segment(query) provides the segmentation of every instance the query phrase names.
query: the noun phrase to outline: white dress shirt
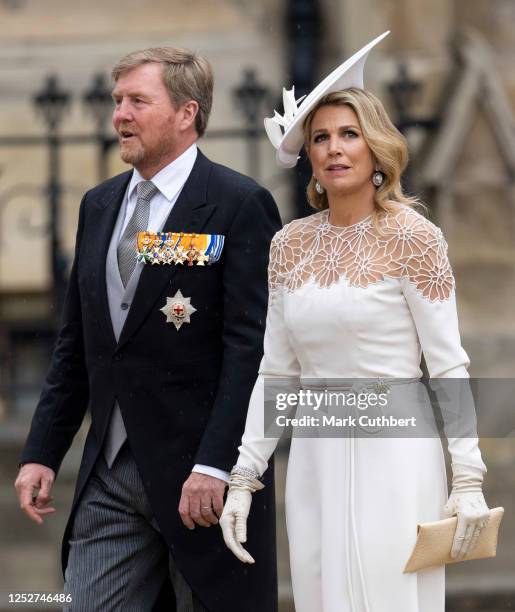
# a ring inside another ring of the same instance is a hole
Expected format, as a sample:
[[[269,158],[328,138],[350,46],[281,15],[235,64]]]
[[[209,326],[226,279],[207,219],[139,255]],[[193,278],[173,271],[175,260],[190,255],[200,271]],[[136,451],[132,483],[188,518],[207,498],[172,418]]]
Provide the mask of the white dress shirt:
[[[195,143],[176,159],[166,166],[150,179],[159,190],[150,201],[150,210],[147,231],[156,232],[161,231],[189,176],[196,160],[197,154],[197,147]],[[137,184],[145,180],[135,168],[128,187],[125,206],[124,219],[120,229],[120,236],[122,236],[126,226],[133,214],[137,203]],[[214,467],[196,464],[192,471],[215,477],[228,482],[229,478],[229,473]]]
[[[150,207],[149,220],[147,229],[151,232],[160,232],[163,226],[179,196],[186,181],[194,165],[197,155],[197,146],[195,143],[175,160],[166,166],[150,179],[159,190],[150,201]],[[122,236],[125,229],[134,212],[137,201],[137,195],[136,186],[145,180],[135,168],[128,188],[123,222],[120,229],[120,236]]]

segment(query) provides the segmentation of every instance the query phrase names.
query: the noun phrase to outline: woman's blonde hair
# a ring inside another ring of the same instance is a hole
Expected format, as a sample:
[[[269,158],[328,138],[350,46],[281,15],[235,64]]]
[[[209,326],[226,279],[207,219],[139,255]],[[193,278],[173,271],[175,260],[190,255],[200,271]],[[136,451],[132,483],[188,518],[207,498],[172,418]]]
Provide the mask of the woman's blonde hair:
[[[382,185],[375,190],[375,201],[377,212],[393,212],[398,209],[399,204],[415,207],[421,205],[417,198],[411,197],[403,193],[400,179],[408,161],[408,150],[405,138],[393,124],[380,100],[370,92],[355,88],[351,88],[323,96],[307,117],[303,125],[305,150],[309,153],[311,134],[311,128],[314,116],[321,107],[347,105],[354,111],[357,116],[363,137],[370,149],[379,169],[383,174],[384,179]],[[312,177],[307,188],[307,196],[309,204],[314,208],[319,210],[328,209],[328,201],[326,193],[319,194],[315,189],[316,179]]]

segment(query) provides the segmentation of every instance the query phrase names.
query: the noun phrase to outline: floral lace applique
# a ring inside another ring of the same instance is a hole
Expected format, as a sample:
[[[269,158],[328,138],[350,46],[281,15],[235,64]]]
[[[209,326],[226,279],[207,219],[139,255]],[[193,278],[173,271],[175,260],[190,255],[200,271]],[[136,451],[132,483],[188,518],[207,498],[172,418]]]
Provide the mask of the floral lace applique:
[[[337,282],[341,277],[345,277],[351,286],[365,288],[386,278],[408,278],[423,297],[431,301],[442,301],[448,299],[454,290],[454,279],[447,255],[447,246],[440,229],[414,210],[403,206],[398,212],[383,215],[380,221],[382,233],[378,232],[371,217],[351,226],[345,227],[334,226],[329,223],[327,210],[290,223],[277,233],[272,241],[269,270],[269,287],[271,296],[281,285],[289,292],[295,291],[312,279],[322,288],[326,288]]]

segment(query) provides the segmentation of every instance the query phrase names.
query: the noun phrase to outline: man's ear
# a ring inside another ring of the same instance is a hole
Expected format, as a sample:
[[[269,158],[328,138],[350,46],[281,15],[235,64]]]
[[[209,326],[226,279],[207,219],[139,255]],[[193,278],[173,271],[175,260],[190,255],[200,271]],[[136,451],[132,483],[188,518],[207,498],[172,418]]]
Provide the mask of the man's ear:
[[[182,131],[186,131],[193,125],[194,128],[195,121],[199,108],[198,102],[191,100],[181,106],[181,111],[180,128]]]

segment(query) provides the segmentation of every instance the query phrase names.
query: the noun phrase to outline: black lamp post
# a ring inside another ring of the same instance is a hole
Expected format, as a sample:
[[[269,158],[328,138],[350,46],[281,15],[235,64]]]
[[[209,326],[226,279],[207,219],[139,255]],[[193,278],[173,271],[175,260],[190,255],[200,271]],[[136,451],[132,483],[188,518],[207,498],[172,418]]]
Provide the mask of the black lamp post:
[[[412,114],[411,109],[417,98],[420,94],[423,86],[421,82],[413,79],[410,75],[406,63],[400,62],[398,65],[398,70],[396,79],[386,86],[391,97],[396,113],[396,118],[395,122],[398,129],[404,134],[413,129],[421,129],[429,132],[438,126],[438,117],[420,117]],[[412,187],[412,177],[409,166],[405,172],[403,178],[404,185],[409,191]]]
[[[400,131],[404,133],[411,128],[418,128],[428,130],[434,129],[438,123],[436,118],[428,118],[416,117],[410,113],[410,109],[422,91],[422,83],[411,78],[406,63],[400,62],[398,66],[397,78],[387,86],[388,91],[392,99],[397,115],[396,125]]]
[[[69,93],[60,88],[56,75],[48,77],[42,90],[34,96],[33,101],[37,110],[42,116],[47,128],[47,142],[49,157],[47,192],[49,215],[50,247],[50,266],[52,277],[52,285],[56,318],[60,316],[66,282],[65,275],[66,261],[61,248],[59,236],[60,217],[61,187],[59,182],[60,170],[60,162],[59,155],[60,143],[59,128],[65,112],[69,106],[70,98]]]
[[[242,82],[233,89],[233,95],[237,107],[242,113],[245,120],[246,126],[248,165],[249,170],[253,177],[258,180],[260,175],[259,151],[258,147],[260,135],[262,131],[263,107],[264,102],[270,98],[270,90],[258,81],[255,69],[248,69],[244,71]]]
[[[113,137],[108,136],[108,122],[111,116],[113,107],[110,84],[103,73],[97,73],[93,78],[91,86],[83,96],[83,102],[86,109],[92,117],[95,123],[96,129],[96,138],[98,145],[98,173],[99,181],[105,181],[108,177],[108,156],[109,150],[115,140]]]
[[[288,0],[286,15],[286,27],[288,40],[289,70],[291,77],[291,82],[295,87],[295,98],[299,98],[311,91],[318,75],[321,26],[321,10],[319,0]],[[306,195],[306,187],[310,179],[311,173],[310,163],[302,153],[295,169],[290,173],[293,184],[294,217],[305,217],[314,211],[307,205]]]

